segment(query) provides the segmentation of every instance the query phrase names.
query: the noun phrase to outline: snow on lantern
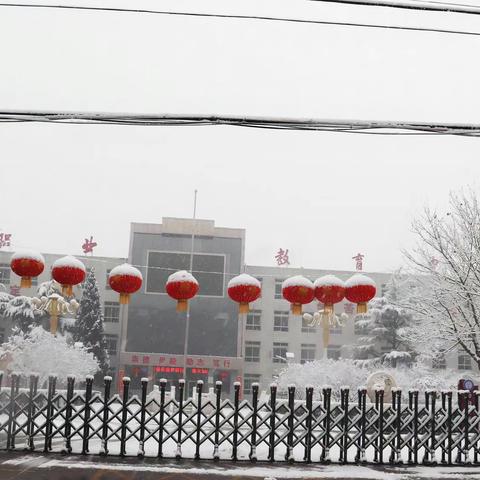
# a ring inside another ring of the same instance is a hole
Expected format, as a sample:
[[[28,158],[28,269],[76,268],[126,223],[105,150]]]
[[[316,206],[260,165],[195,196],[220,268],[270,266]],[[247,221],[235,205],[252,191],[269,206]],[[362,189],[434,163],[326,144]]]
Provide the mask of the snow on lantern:
[[[119,300],[120,304],[128,304],[130,295],[134,293],[140,289],[143,282],[143,278],[141,272],[130,264],[124,263],[113,268],[109,274],[108,281],[111,288],[121,295]]]
[[[231,279],[228,284],[227,289],[229,297],[234,301],[239,303],[239,313],[249,313],[249,303],[258,299],[261,294],[261,283],[255,278],[245,273],[237,276]]]
[[[366,275],[360,274],[355,274],[345,282],[345,297],[351,302],[357,304],[357,313],[359,314],[367,312],[367,302],[371,300],[376,294],[376,285],[374,281]]]
[[[73,286],[81,283],[84,281],[86,274],[86,270],[84,264],[76,258],[72,256],[66,256],[54,261],[52,268],[52,278],[57,282],[62,285],[62,294],[68,297],[73,296]]]
[[[169,276],[165,286],[166,291],[168,295],[177,301],[176,311],[181,312],[186,311],[188,307],[188,300],[194,297],[199,292],[199,283],[192,274],[184,270],[173,273]]]
[[[45,262],[43,256],[39,253],[34,251],[25,250],[16,252],[12,255],[10,265],[13,272],[21,278],[20,288],[30,288],[32,283],[32,277],[36,277],[42,273],[45,266]]]
[[[312,282],[306,278],[300,275],[296,275],[286,279],[282,284],[282,297],[291,303],[291,311],[293,315],[302,315],[302,305],[311,303],[314,298],[314,286]]]
[[[326,275],[319,278],[314,282],[315,290],[315,296],[319,302],[323,303],[324,307],[323,309],[325,313],[330,315],[334,313],[334,304],[341,302],[345,296],[345,286],[344,282],[334,275]]]

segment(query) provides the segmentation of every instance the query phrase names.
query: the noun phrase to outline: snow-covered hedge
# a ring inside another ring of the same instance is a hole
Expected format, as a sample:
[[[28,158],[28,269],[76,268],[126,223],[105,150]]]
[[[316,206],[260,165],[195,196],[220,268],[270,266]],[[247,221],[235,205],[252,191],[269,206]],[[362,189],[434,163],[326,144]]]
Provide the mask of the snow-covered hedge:
[[[405,393],[409,390],[418,390],[422,393],[432,389],[438,391],[457,388],[458,379],[462,377],[461,373],[450,370],[435,370],[419,363],[415,364],[410,368],[406,367],[392,368],[364,365],[354,360],[337,360],[323,359],[303,364],[291,364],[287,366],[280,373],[277,380],[280,391],[286,391],[289,385],[295,385],[297,389],[297,398],[303,398],[305,394],[305,388],[310,385],[314,387],[317,394],[325,385],[332,387],[332,395],[335,400],[339,400],[339,392],[341,388],[348,385],[351,389],[352,393],[356,394],[357,389],[366,385],[368,377],[373,373],[379,371],[386,372],[393,376],[397,384]]]

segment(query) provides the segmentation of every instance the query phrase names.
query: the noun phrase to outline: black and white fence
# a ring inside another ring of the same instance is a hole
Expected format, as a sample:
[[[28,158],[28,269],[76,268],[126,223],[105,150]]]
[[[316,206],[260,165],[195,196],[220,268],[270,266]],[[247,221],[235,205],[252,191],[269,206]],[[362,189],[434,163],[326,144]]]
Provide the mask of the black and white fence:
[[[271,386],[269,399],[260,402],[258,385],[253,386],[252,401],[241,400],[240,385],[236,384],[233,399],[222,399],[222,384],[217,382],[213,397],[206,400],[201,381],[193,398],[184,400],[184,385],[180,383],[178,401],[167,394],[166,381],[160,381],[158,399],[148,396],[148,379],[142,379],[141,395],[129,395],[130,379],[124,378],[122,395],[112,394],[112,379],[105,376],[103,392],[93,391],[93,378],[87,378],[84,390],[75,390],[75,377],[68,377],[67,390],[56,390],[56,377],[50,376],[47,390],[38,390],[38,377],[31,375],[28,389],[19,389],[19,377],[12,374],[9,387],[0,388],[0,438],[6,450],[23,449],[34,451],[110,455],[129,455],[204,459],[257,460],[301,462],[375,463],[444,464],[479,462],[480,422],[478,395],[469,405],[468,392],[426,392],[421,399],[418,391],[409,391],[406,395],[394,390],[391,404],[384,402],[384,391],[376,391],[374,403],[369,402],[365,388],[351,393],[348,388],[341,389],[340,402],[332,402],[332,389],[324,388],[314,396],[314,387],[306,389],[304,401],[296,400],[295,386],[288,387],[288,398],[279,399],[276,385]]]

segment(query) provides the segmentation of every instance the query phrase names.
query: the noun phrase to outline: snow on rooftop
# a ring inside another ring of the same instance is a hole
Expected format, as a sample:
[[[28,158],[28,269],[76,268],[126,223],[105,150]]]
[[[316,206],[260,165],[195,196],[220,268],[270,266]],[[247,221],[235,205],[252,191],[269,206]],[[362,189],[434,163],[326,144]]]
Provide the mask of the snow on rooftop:
[[[65,256],[56,260],[53,264],[52,268],[63,267],[68,267],[77,268],[82,270],[86,273],[86,269],[85,266],[81,261],[74,257],[69,255],[70,256]]]
[[[282,289],[286,288],[291,287],[299,286],[304,287],[311,289],[315,288],[314,287],[313,283],[308,279],[305,277],[301,275],[296,275],[286,279],[282,284]]]
[[[255,278],[247,274],[243,273],[231,279],[228,283],[228,288],[234,287],[242,285],[253,285],[259,287],[257,288],[261,288],[261,283]]]
[[[143,280],[143,277],[141,273],[138,269],[127,263],[122,264],[115,267],[110,271],[109,278],[113,277],[114,276],[132,276],[137,277]]]
[[[181,270],[176,272],[175,272],[168,277],[167,283],[180,282],[190,282],[195,284],[198,285],[198,282],[192,274],[185,270]]]
[[[334,275],[330,274],[318,278],[314,283],[314,287],[318,287],[335,286],[344,287],[345,283],[340,279]]]
[[[354,274],[353,276],[348,279],[345,283],[345,287],[349,288],[358,286],[363,285],[367,285],[371,286],[376,287],[374,280],[367,276],[363,274]]]
[[[38,261],[44,264],[45,262],[44,258],[41,253],[37,252],[38,251],[22,249],[17,251],[12,255],[11,260],[24,259],[29,259]]]

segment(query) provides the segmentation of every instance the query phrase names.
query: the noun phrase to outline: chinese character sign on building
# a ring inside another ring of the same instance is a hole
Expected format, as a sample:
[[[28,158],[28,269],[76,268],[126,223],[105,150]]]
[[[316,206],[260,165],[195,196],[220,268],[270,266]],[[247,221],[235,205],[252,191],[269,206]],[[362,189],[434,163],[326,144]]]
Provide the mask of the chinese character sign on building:
[[[275,259],[277,263],[277,265],[281,266],[282,265],[290,265],[289,258],[289,251],[288,249],[284,250],[280,248],[277,253],[275,257]]]
[[[5,247],[10,247],[11,245],[11,236],[13,235],[6,233],[0,233],[0,248]]]
[[[360,253],[359,253],[355,256],[351,258],[356,261],[356,270],[359,271],[363,270],[363,260],[365,256]]]
[[[83,251],[85,254],[92,253],[93,255],[93,250],[97,245],[97,243],[93,241],[93,236],[90,236],[90,239],[85,238],[85,241],[83,245],[82,246]]]

